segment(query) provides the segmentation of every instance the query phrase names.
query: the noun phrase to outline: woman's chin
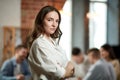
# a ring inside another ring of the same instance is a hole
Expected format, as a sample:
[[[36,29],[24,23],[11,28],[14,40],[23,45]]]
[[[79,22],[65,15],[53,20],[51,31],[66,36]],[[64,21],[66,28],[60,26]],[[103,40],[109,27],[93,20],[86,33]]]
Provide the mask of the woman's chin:
[[[56,32],[52,32],[50,33],[51,35],[55,33]]]

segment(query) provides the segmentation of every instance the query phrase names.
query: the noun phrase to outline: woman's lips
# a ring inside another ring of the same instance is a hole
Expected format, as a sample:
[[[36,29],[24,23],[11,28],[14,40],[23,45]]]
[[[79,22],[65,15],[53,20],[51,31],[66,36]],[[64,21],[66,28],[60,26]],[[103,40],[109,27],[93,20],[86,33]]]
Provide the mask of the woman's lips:
[[[49,30],[55,31],[56,29],[57,28],[52,28]]]

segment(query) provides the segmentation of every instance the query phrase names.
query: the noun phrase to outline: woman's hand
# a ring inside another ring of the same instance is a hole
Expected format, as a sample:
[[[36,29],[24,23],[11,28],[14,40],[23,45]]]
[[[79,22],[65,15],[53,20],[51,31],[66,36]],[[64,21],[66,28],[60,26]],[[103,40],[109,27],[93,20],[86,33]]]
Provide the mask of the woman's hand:
[[[82,80],[79,76],[78,80]]]
[[[65,69],[66,71],[65,76],[64,74],[64,78],[67,78],[73,76],[74,72],[74,67],[72,63],[73,62],[68,62],[68,63]]]

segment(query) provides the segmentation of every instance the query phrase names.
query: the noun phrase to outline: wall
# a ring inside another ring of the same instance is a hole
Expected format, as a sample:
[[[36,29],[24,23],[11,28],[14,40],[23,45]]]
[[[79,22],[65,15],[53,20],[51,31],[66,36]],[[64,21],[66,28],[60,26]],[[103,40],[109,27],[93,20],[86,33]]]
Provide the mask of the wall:
[[[37,14],[42,7],[46,5],[47,4],[43,1],[35,0],[37,1],[31,0],[20,0],[22,1],[21,4],[21,8],[22,12],[21,17],[22,17],[21,22],[21,27],[25,27],[23,28],[27,27],[25,28],[33,27],[34,23],[33,25],[34,21],[34,20]]]
[[[3,45],[3,29],[4,28],[0,27],[0,33],[1,31],[0,36],[0,63],[1,65],[2,57]]]
[[[72,12],[72,47],[78,47],[82,49],[84,52],[85,48],[85,43],[84,45],[85,41],[84,38],[85,40],[84,34],[85,36],[84,32],[85,34],[84,30],[85,32],[84,28],[85,30],[84,25],[84,11],[85,13],[84,9],[85,11],[84,4],[84,0],[73,0],[72,7],[73,5]]]
[[[40,10],[42,7],[49,5],[56,7],[58,10],[61,10],[65,2],[65,0],[54,0],[56,1],[48,0],[20,0],[22,1],[21,4],[22,14],[21,15],[22,19],[21,22],[22,20],[21,26],[24,27],[29,27],[27,28],[32,27],[33,27],[34,23],[34,20],[37,14]]]
[[[119,11],[118,4],[118,0],[114,1],[115,0],[108,0],[108,14],[107,18],[108,16],[107,30],[107,42],[112,45],[118,45],[119,43],[119,35],[120,37],[119,32],[119,20],[118,22],[119,18]]]
[[[0,26],[2,27],[7,25],[12,26],[20,27],[21,17],[21,13],[20,9],[21,5],[20,7],[21,1],[22,0],[0,0]]]
[[[21,1],[22,0],[0,0],[0,33],[1,31],[0,36],[0,64],[1,62],[3,50],[3,27],[5,26],[9,26],[20,27],[21,21],[21,10],[20,9],[21,5],[20,7]]]

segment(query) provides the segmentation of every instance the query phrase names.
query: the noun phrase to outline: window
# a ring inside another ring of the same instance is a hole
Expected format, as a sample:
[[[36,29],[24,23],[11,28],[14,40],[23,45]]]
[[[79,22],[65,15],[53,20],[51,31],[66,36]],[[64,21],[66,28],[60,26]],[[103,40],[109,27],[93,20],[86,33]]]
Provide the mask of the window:
[[[90,6],[89,13],[87,13],[87,17],[89,18],[89,37],[90,35],[89,40],[89,47],[92,48],[90,47],[95,47],[100,48],[100,46],[106,43],[107,37],[107,0],[90,0]]]
[[[73,0],[66,0],[65,4],[64,5],[62,10],[60,10],[61,15],[62,19],[60,27],[63,33],[63,34],[60,41],[60,45],[61,45],[64,50],[65,48],[67,58],[70,60],[71,58],[71,32],[72,34],[71,30],[72,24],[71,25],[72,15],[72,3],[71,5],[72,1]]]
[[[90,0],[91,2],[94,1],[103,2],[107,2],[107,0]]]

